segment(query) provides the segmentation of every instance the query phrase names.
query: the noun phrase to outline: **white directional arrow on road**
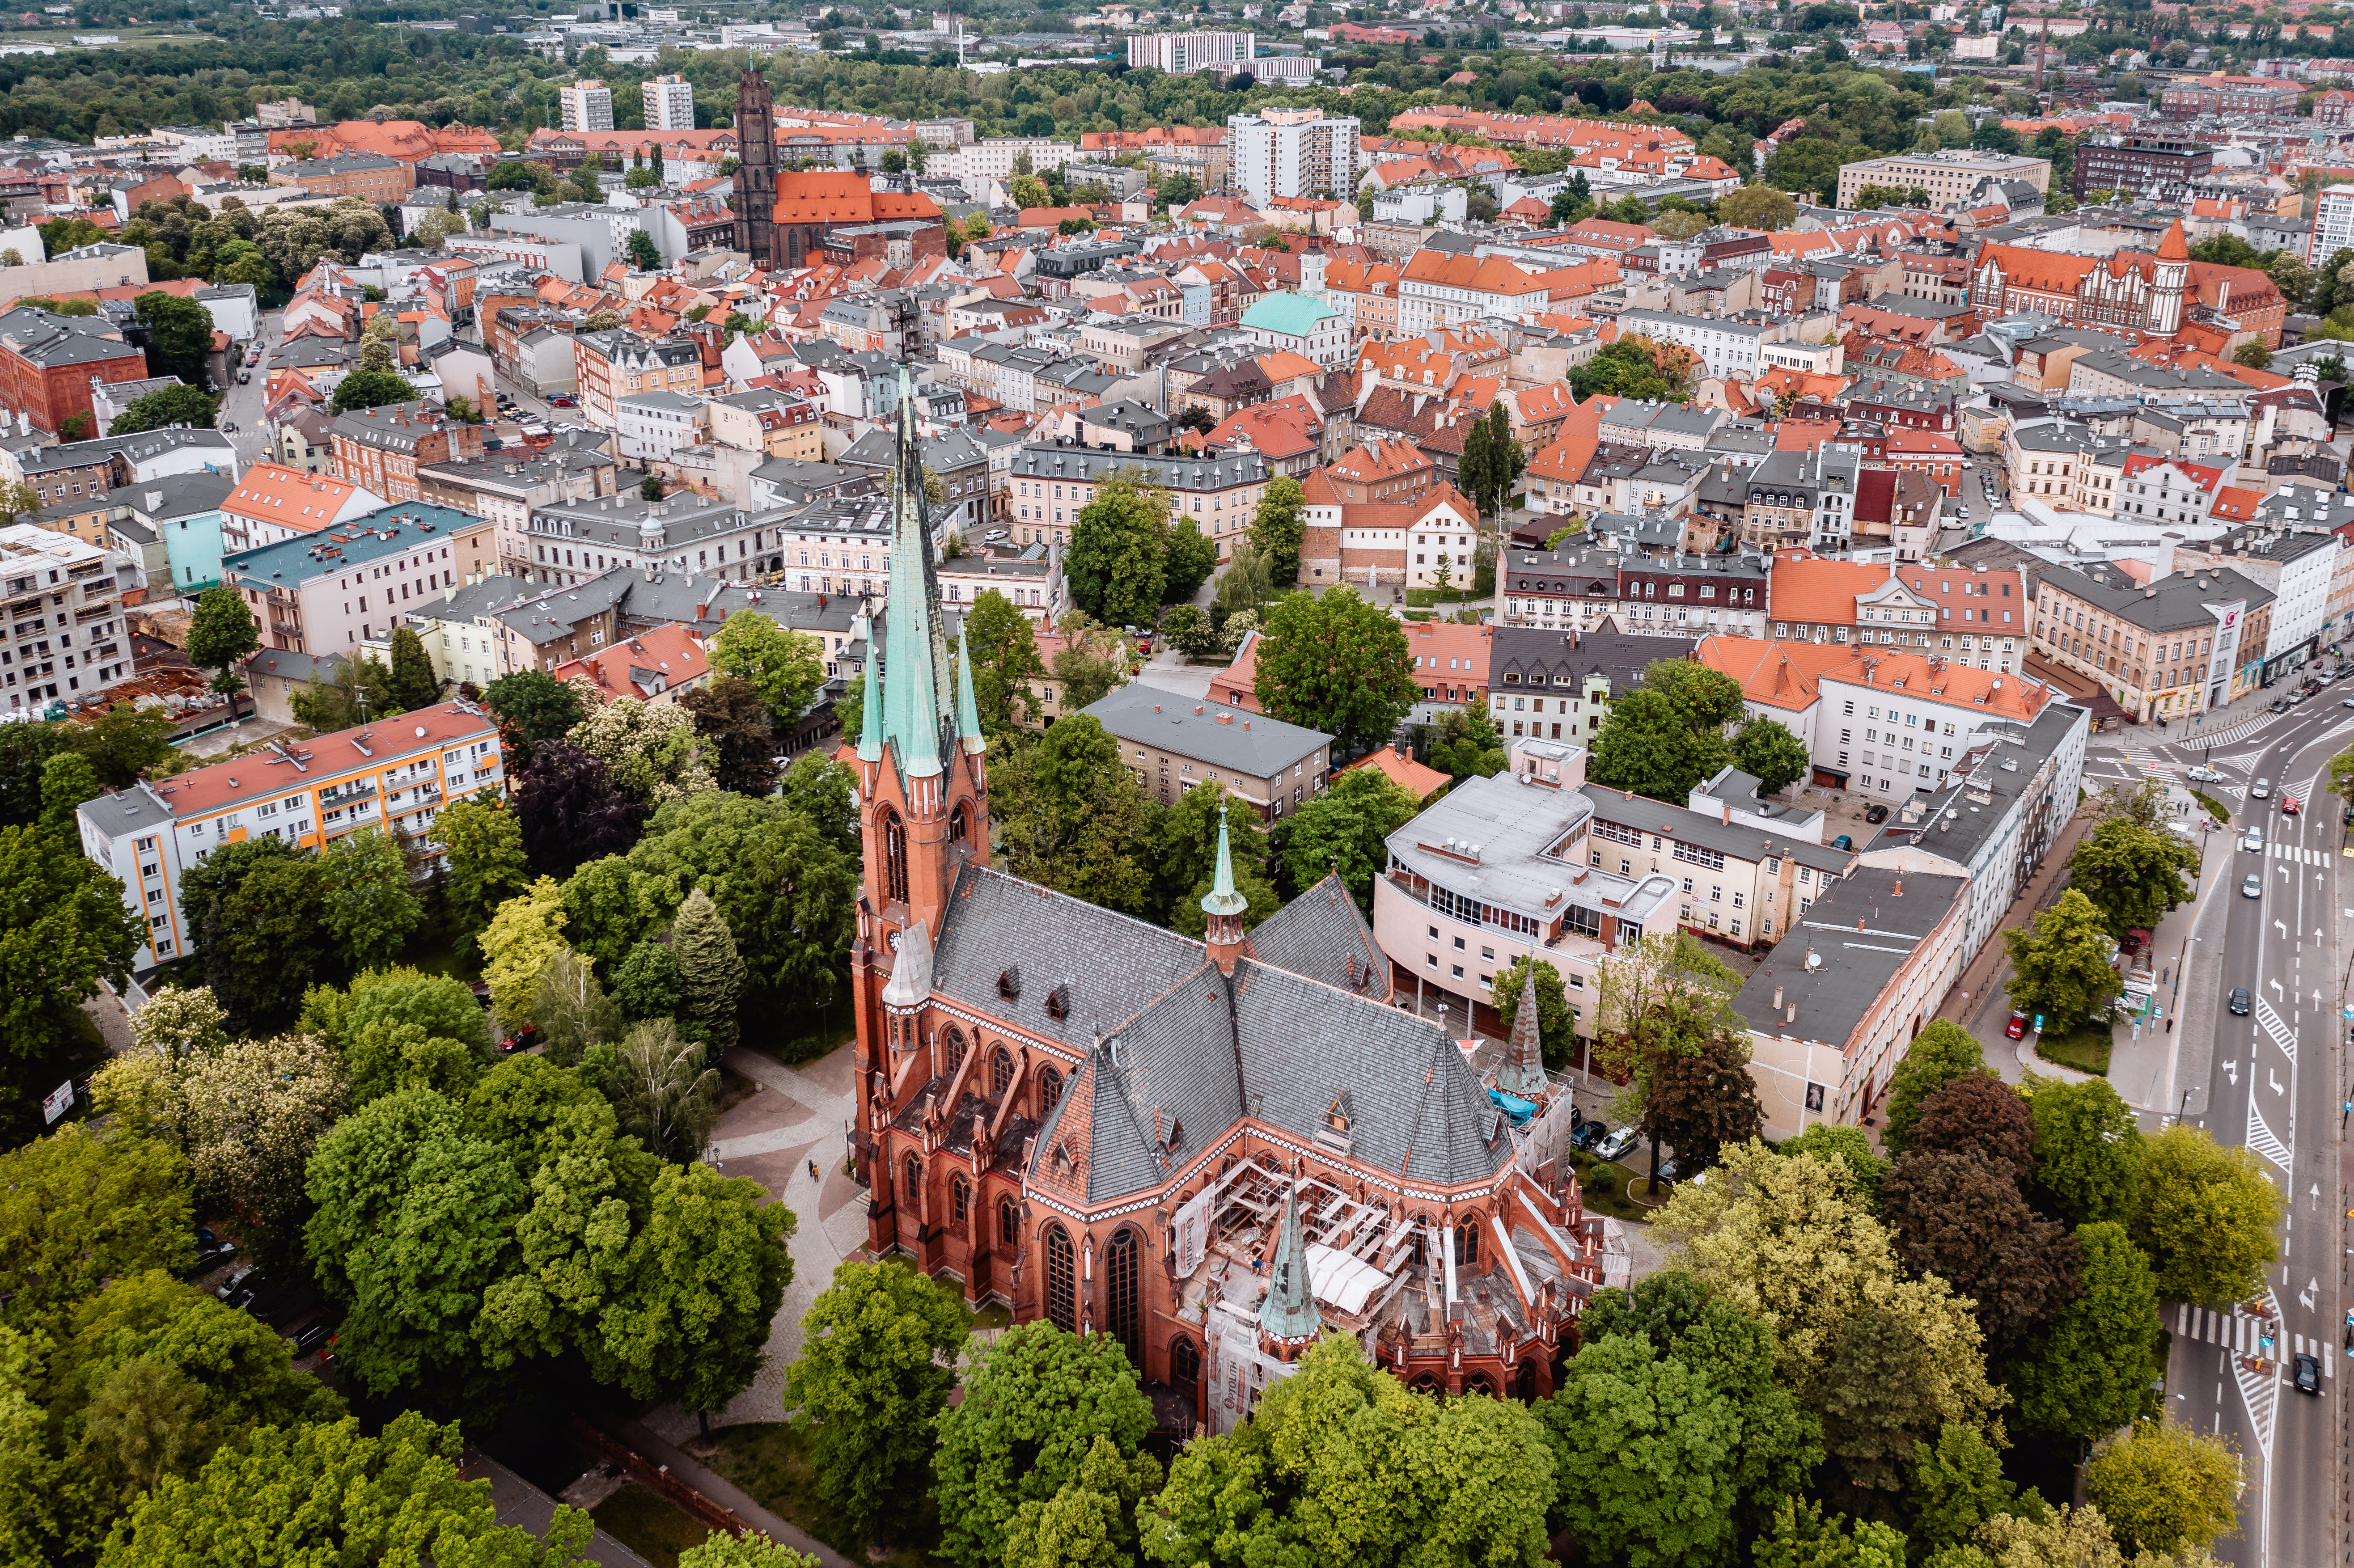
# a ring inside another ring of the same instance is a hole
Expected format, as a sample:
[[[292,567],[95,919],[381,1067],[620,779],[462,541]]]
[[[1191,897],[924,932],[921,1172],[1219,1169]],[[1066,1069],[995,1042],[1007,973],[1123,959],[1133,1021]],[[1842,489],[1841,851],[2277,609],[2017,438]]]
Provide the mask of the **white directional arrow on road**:
[[[2269,982],[2273,989],[2277,992],[2283,991],[2283,987],[2277,978],[2272,978]]]
[[[2267,1074],[2270,1088],[2276,1094],[2284,1093],[2284,1086],[2279,1081],[2275,1073],[2269,1069]]]
[[[2235,1057],[2225,1061],[2223,1065],[2229,1079],[2233,1086],[2236,1087],[2236,1076],[2237,1062]]]
[[[2305,1290],[2299,1293],[2299,1301],[2308,1310],[2314,1309],[2318,1289],[2317,1277],[2310,1280]]]
[[[2321,1002],[2323,996],[2322,991],[2317,987],[2313,993],[2313,1000],[2317,1006]]]
[[[2317,1182],[2313,1184],[2310,1190],[2310,1196],[2317,1200],[2319,1193],[2319,1190]]]
[[[2276,919],[2274,923],[2276,927],[2280,932],[2283,939],[2286,939],[2287,936],[2284,920]]]

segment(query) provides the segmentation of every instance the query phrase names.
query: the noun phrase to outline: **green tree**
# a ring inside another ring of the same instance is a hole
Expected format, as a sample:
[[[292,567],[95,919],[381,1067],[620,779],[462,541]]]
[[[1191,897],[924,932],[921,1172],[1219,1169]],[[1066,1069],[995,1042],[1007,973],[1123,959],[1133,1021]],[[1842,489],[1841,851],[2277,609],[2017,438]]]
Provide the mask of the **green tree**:
[[[621,1128],[664,1159],[680,1163],[704,1157],[716,1112],[718,1070],[705,1065],[702,1044],[681,1037],[673,1019],[643,1020],[631,1027],[614,1052],[592,1056],[586,1068],[612,1103]]]
[[[712,1531],[702,1544],[684,1550],[678,1556],[678,1568],[819,1568],[819,1560],[779,1544],[761,1531],[755,1531],[740,1536],[725,1530]]]
[[[1415,797],[1373,767],[1344,770],[1324,792],[1310,799],[1286,820],[1280,833],[1280,851],[1291,887],[1300,893],[1335,871],[1363,908],[1371,908],[1373,878],[1387,865],[1386,838],[1417,815],[1421,806]]]
[[[448,870],[445,895],[453,927],[463,938],[485,929],[499,905],[523,892],[530,882],[517,817],[495,792],[482,792],[452,800],[437,817],[432,832],[443,847]]]
[[[642,229],[632,229],[628,237],[626,249],[631,264],[640,271],[656,271],[663,267],[663,260],[659,249],[652,238]],[[624,181],[636,189],[659,184],[659,176],[651,170],[632,170]]]
[[[359,726],[365,716],[380,718],[400,711],[390,696],[390,672],[381,660],[368,655],[357,658],[336,656],[325,662],[332,679],[323,682],[315,671],[290,700],[290,707],[296,721],[322,734]]]
[[[1152,874],[1143,859],[1154,834],[1154,810],[1121,757],[1119,745],[1091,715],[1067,712],[1036,741],[1015,747],[1002,743],[991,763],[992,807],[1013,874],[1108,908],[1141,915],[1148,906]]]
[[[758,694],[779,720],[797,720],[824,680],[823,650],[814,638],[785,629],[771,617],[757,609],[746,609],[732,612],[709,645],[711,665],[742,679]]]
[[[820,1500],[862,1538],[893,1500],[920,1478],[934,1450],[933,1428],[957,1380],[952,1368],[970,1334],[968,1316],[956,1295],[898,1259],[885,1263],[841,1263],[803,1319],[804,1350],[787,1372],[784,1402],[794,1427],[807,1437],[811,1487]]]
[[[1554,1459],[1553,1514],[1575,1526],[1596,1559],[1642,1568],[1706,1563],[1733,1545],[1738,1424],[1728,1402],[1679,1361],[1656,1359],[1650,1343],[1640,1337],[1612,1333],[1588,1343],[1564,1367],[1560,1390],[1536,1409]]]
[[[1846,1318],[1829,1342],[1827,1361],[1808,1391],[1808,1401],[1821,1417],[1825,1446],[1840,1484],[1840,1494],[1861,1510],[1875,1502],[1874,1493],[1897,1493],[1908,1481],[1916,1445],[1937,1431],[1939,1414],[1922,1383],[1927,1351],[1914,1327],[1885,1308],[1867,1304]]]
[[[92,721],[80,725],[73,737],[74,748],[90,760],[101,783],[115,789],[130,788],[150,768],[174,755],[171,740],[175,727],[171,716],[160,708],[140,708],[120,702]],[[216,680],[215,690],[241,689],[241,683],[232,672]]]
[[[1267,712],[1287,722],[1331,734],[1338,750],[1348,754],[1387,741],[1419,694],[1413,678],[1413,658],[1400,623],[1342,584],[1317,596],[1295,593],[1274,605],[1257,644],[1254,691]]]
[[[1593,745],[1588,774],[1595,783],[1681,805],[1693,789],[1734,759],[1718,726],[1691,726],[1667,694],[1645,685],[1614,700]]]
[[[514,1032],[531,1024],[540,971],[549,958],[566,945],[560,933],[567,920],[560,886],[553,878],[542,876],[523,892],[498,906],[488,926],[477,938],[484,961],[483,977],[490,990],[493,1015],[502,1026]]]
[[[631,870],[649,884],[642,895],[663,913],[678,909],[695,887],[706,893],[726,923],[752,985],[769,995],[822,996],[831,991],[836,963],[849,951],[857,887],[858,868],[810,819],[781,800],[754,800],[716,791],[664,803],[628,857]],[[678,954],[683,974],[687,968],[686,954]]]
[[[1925,1102],[1951,1081],[1969,1075],[1989,1075],[1979,1042],[1951,1021],[1935,1018],[1914,1038],[1891,1075],[1883,1141],[1892,1151],[1902,1153],[1907,1147]]]
[[[2095,1222],[2129,1222],[2137,1206],[2143,1144],[2135,1113],[2105,1079],[2072,1083],[2029,1075],[2026,1084],[2034,1131],[2031,1193],[2039,1209],[2075,1226]]]
[[[1805,745],[1782,724],[1770,718],[1752,717],[1736,731],[1731,749],[1734,762],[1744,771],[1756,777],[1765,794],[1776,792],[1808,775],[1811,761]]]
[[[31,827],[42,820],[46,766],[49,758],[72,748],[72,741],[83,727],[68,722],[0,725],[0,826]]]
[[[848,768],[823,751],[812,750],[805,753],[787,768],[779,785],[779,794],[786,803],[811,822],[826,840],[854,863],[861,855],[861,832],[856,799],[856,775]]]
[[[1660,1143],[1670,1145],[1681,1154],[1712,1159],[1718,1149],[1756,1137],[1762,1128],[1762,1114],[1747,1065],[1749,1055],[1743,1035],[1720,1028],[1711,1032],[1699,1052],[1671,1052],[1659,1056],[1644,1077],[1641,1128],[1656,1152]]]
[[[684,1003],[684,987],[671,945],[649,938],[633,946],[615,973],[613,999],[624,1015],[631,1021],[674,1016]]]
[[[67,1039],[69,1012],[96,994],[102,980],[120,990],[127,982],[132,958],[146,938],[144,924],[124,907],[122,884],[80,853],[78,838],[47,829],[0,827],[0,1042],[20,1063],[43,1059]]]
[[[721,1051],[734,1044],[737,1035],[737,1018],[747,971],[727,926],[706,893],[698,886],[683,902],[673,929],[672,947],[677,959],[683,1000],[687,1013],[701,1029],[703,1038],[714,1048]]]
[[[625,1030],[620,1011],[606,995],[590,962],[569,949],[557,952],[542,968],[534,996],[534,1010],[547,1060],[565,1066],[575,1065],[594,1046],[618,1044]]]
[[[1280,906],[1281,901],[1267,875],[1270,849],[1255,808],[1228,794],[1223,784],[1204,782],[1188,789],[1171,808],[1158,815],[1158,851],[1154,857],[1153,913],[1172,929],[1199,939],[1206,930],[1206,917],[1199,903],[1214,885],[1218,842],[1222,821],[1228,835],[1230,861],[1235,887],[1249,900],[1243,919],[1246,928],[1253,927]]]
[[[675,705],[651,705],[634,696],[622,696],[596,706],[566,736],[566,743],[602,764],[611,781],[633,800],[651,807],[716,789],[690,714]],[[526,810],[526,841],[530,839],[529,814]]]
[[[1906,1537],[1884,1522],[1857,1520],[1851,1532],[1841,1529],[1848,1521],[1840,1514],[1825,1519],[1817,1504],[1808,1499],[1785,1497],[1776,1511],[1772,1532],[1756,1543],[1753,1554],[1758,1568],[1905,1568]]]
[[[1454,709],[1441,716],[1427,749],[1427,763],[1458,780],[1471,777],[1489,777],[1504,769],[1510,760],[1500,728],[1485,713],[1475,709]]]
[[[1874,1151],[1869,1135],[1862,1128],[1827,1121],[1811,1121],[1797,1137],[1784,1141],[1778,1148],[1785,1156],[1809,1156],[1844,1167],[1858,1192],[1875,1213],[1879,1206],[1881,1188],[1890,1164]]]
[[[219,399],[192,385],[181,385],[158,389],[133,399],[111,422],[107,433],[112,437],[177,426],[203,429],[213,428]]]
[[[1366,1363],[1353,1336],[1327,1335],[1310,1347],[1293,1375],[1268,1387],[1248,1425],[1228,1436],[1197,1440],[1176,1456],[1142,1544],[1158,1563],[1224,1568],[1268,1563],[1349,1563],[1355,1567],[1532,1568],[1545,1556],[1544,1517],[1554,1489],[1550,1438],[1540,1417],[1515,1402],[1473,1397],[1443,1402],[1405,1389],[1391,1375]],[[1375,1488],[1384,1506],[1357,1506]]]
[[[232,694],[242,685],[232,685],[237,667],[260,648],[259,626],[238,591],[221,584],[201,594],[191,620],[186,650],[192,663],[215,671],[214,689]]]
[[[1964,1425],[1949,1423],[1940,1427],[1934,1446],[1926,1441],[1915,1444],[1911,1477],[1904,1499],[1910,1547],[1915,1561],[1943,1561],[1937,1554],[1972,1542],[1988,1520],[2020,1508],[2015,1487],[2003,1475],[2001,1457],[1980,1434]],[[2030,1509],[2041,1510],[2040,1500],[2031,1497]]]
[[[724,672],[705,684],[680,694],[677,701],[694,718],[696,731],[713,759],[713,774],[720,789],[758,797],[774,792],[779,770],[774,754],[777,744],[774,715],[766,701],[746,681]]]
[[[153,1269],[179,1270],[193,1261],[191,1181],[186,1158],[164,1142],[125,1131],[95,1132],[84,1122],[66,1122],[50,1134],[0,1155],[0,1255],[9,1258],[13,1294],[0,1303],[0,1327],[57,1337],[74,1310],[112,1281]]]
[[[483,702],[501,725],[503,747],[510,755],[511,765],[519,771],[531,766],[534,747],[545,742],[560,740],[584,717],[579,694],[574,687],[540,671],[521,671],[499,678],[484,688]]]
[[[1143,1496],[1158,1490],[1162,1480],[1160,1464],[1148,1455],[1123,1456],[1107,1436],[1097,1436],[1079,1472],[1046,1502],[1025,1501],[1006,1528],[1006,1568],[1089,1568],[1137,1563],[1139,1534],[1135,1510]]]
[[[1118,1339],[1107,1334],[1074,1336],[1044,1320],[1007,1330],[965,1374],[963,1402],[938,1414],[933,1492],[942,1520],[942,1554],[967,1568],[1003,1562],[1006,1531],[1024,1503],[1045,1504],[1078,1476],[1097,1437],[1108,1439],[1119,1454],[1132,1453],[1152,1425],[1150,1403]]]
[[[199,1568],[261,1549],[236,1543],[263,1542],[288,1562],[416,1562],[429,1548],[433,1562],[450,1568],[575,1562],[594,1531],[588,1514],[559,1505],[545,1544],[519,1528],[497,1526],[488,1481],[461,1479],[458,1463],[463,1446],[457,1424],[439,1427],[411,1410],[394,1418],[377,1437],[363,1436],[357,1419],[259,1428],[244,1447],[222,1447],[193,1480],[173,1477],[143,1499],[107,1543],[101,1568]]]
[[[202,388],[208,380],[207,367],[214,329],[210,315],[199,302],[161,291],[148,291],[133,301],[133,319],[146,332],[145,356],[151,376],[175,376],[191,388]]]
[[[2177,833],[2121,816],[2111,816],[2098,823],[2080,842],[2068,862],[2071,887],[2089,899],[2104,917],[2109,934],[2121,939],[2131,928],[2154,929],[2163,915],[2193,896],[2186,877],[2196,877],[2200,864],[2199,851]]]
[[[1905,1152],[1944,1151],[1962,1155],[2019,1185],[2032,1170],[2033,1116],[2020,1090],[1988,1074],[1969,1074],[1948,1082],[1921,1104]]]
[[[319,856],[324,922],[348,969],[356,969],[387,963],[424,918],[400,844],[385,829],[364,828],[330,841]]]
[[[1172,605],[1188,604],[1218,566],[1218,543],[1203,534],[1199,525],[1193,518],[1177,517],[1168,532],[1164,559],[1165,579],[1162,589],[1162,603]]]
[[[1723,1179],[1680,1186],[1654,1221],[1655,1232],[1668,1246],[1670,1266],[1687,1269],[1729,1303],[1775,1333],[1777,1382],[1787,1390],[1808,1392],[1832,1358],[1837,1333],[1849,1318],[1868,1306],[1893,1313],[1925,1349],[1915,1385],[1938,1419],[1983,1429],[2000,1397],[1986,1380],[1980,1331],[1967,1307],[1942,1280],[1908,1278],[1898,1265],[1889,1231],[1869,1211],[1845,1167],[1813,1158],[1778,1156],[1755,1142],[1723,1150]]]
[[[1729,226],[1768,232],[1786,229],[1797,223],[1797,206],[1787,194],[1767,185],[1748,185],[1724,195],[1717,203],[1718,220]]]
[[[432,705],[440,698],[440,681],[435,674],[421,640],[415,631],[405,626],[395,629],[391,641],[391,696],[403,711],[413,711]]]
[[[2046,1027],[2062,1033],[2107,1015],[2116,993],[2116,978],[2111,966],[2115,950],[2100,910],[2085,895],[2072,888],[2037,918],[2031,930],[2008,929],[2002,933],[2015,970],[2004,986],[2014,1008],[2041,1016]]]
[[[359,369],[348,374],[336,387],[329,407],[337,413],[419,400],[418,389],[402,376],[388,369]]]
[[[52,755],[44,765],[41,783],[42,825],[79,839],[75,824],[78,808],[103,792],[89,758],[75,753],[67,752]]]
[[[2208,1302],[2243,1299],[2261,1287],[2264,1270],[2277,1255],[2276,1234],[2284,1202],[2255,1152],[2242,1146],[2220,1146],[2208,1130],[2179,1122],[2145,1139],[2138,1207],[2128,1228],[2134,1241],[2149,1258],[2160,1298]]]
[[[1565,1066],[1575,1048],[1575,1013],[1568,1001],[1562,976],[1551,960],[1534,959],[1536,974],[1536,1001],[1540,1045],[1547,1067]],[[1501,1027],[1508,1038],[1517,1021],[1532,959],[1526,956],[1515,958],[1496,973],[1492,994]]]
[[[1098,488],[1075,521],[1064,562],[1066,577],[1075,604],[1111,626],[1151,624],[1163,602],[1167,575],[1167,537],[1171,527],[1165,498],[1124,471]]]
[[[2034,1338],[2011,1371],[2009,1383],[2018,1402],[2019,1419],[2033,1430],[2089,1442],[2132,1421],[2146,1405],[2151,1352],[2159,1333],[2157,1287],[2148,1262],[2118,1223],[2090,1223],[2078,1225],[2073,1234],[2081,1255],[2082,1294],[2062,1308],[2047,1329]]]
[[[978,594],[962,627],[970,661],[976,705],[984,736],[994,736],[1022,723],[1034,721],[1040,705],[1032,683],[1044,677],[1046,672],[1038,651],[1034,630],[1027,618],[999,591],[991,588]]]
[[[1991,1356],[2007,1360],[2081,1293],[2081,1253],[2064,1227],[2035,1216],[2021,1195],[2012,1166],[1927,1146],[1916,1145],[1895,1161],[1883,1182],[1882,1216],[1895,1230],[1897,1257],[1916,1276],[1935,1276],[1972,1300]],[[1910,1456],[1909,1442],[1899,1457]]]
[[[2171,1423],[2145,1422],[2105,1444],[2084,1470],[2085,1495],[2108,1522],[2121,1551],[2172,1554],[2190,1546],[2202,1548],[2235,1531],[2242,1469],[2231,1441]]]

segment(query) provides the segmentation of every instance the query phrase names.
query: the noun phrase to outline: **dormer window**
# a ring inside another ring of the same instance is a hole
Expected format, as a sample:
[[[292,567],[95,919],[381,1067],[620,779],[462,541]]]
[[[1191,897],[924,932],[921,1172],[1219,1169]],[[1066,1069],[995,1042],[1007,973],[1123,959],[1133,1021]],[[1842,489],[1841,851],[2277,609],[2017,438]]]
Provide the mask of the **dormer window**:
[[[1066,1019],[1069,1011],[1070,996],[1070,987],[1066,981],[1050,992],[1045,1002],[1045,1009],[1050,1018],[1058,1022]]]

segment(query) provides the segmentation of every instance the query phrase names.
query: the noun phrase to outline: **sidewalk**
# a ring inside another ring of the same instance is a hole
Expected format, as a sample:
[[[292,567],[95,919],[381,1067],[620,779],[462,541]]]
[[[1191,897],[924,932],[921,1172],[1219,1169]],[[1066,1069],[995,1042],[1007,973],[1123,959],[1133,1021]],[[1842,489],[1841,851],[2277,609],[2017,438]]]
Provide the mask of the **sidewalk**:
[[[2009,971],[2009,953],[2003,932],[2027,927],[2050,900],[2077,842],[2092,824],[2089,818],[2080,814],[2066,823],[1998,926],[1940,1004],[1936,1015],[1955,1022],[1978,1037],[1986,1047],[1988,1061],[2008,1081],[2018,1081],[2022,1064],[1988,1041],[2009,1044],[2001,1036],[2001,1024],[2009,1019],[2009,1007],[2000,987]]]
[[[2164,1017],[2120,1024],[2114,1033],[2108,1081],[2126,1104],[2146,1114],[2153,1130],[2177,1113],[2184,1087],[2193,1089],[2189,1098],[2203,1111],[2207,1059],[2213,1053],[2211,1033],[2202,1040],[2195,1031],[2179,1040],[2171,1026],[2181,1018],[2211,1018],[2221,998],[2221,954],[2203,954],[2208,961],[2190,966],[2188,957],[2202,957],[2195,928],[2215,897],[2227,893],[2236,839],[2231,831],[2219,825],[2200,837],[2201,872],[2191,901],[2165,914],[2153,934],[2153,967],[2159,979],[2155,1002]],[[2177,1072],[2177,1050],[2199,1058],[2187,1074]]]
[[[599,1429],[694,1489],[710,1501],[733,1511],[747,1526],[766,1532],[774,1542],[815,1558],[825,1568],[855,1568],[850,1559],[812,1538],[758,1504],[738,1488],[638,1422],[585,1404],[579,1408],[582,1415]]]

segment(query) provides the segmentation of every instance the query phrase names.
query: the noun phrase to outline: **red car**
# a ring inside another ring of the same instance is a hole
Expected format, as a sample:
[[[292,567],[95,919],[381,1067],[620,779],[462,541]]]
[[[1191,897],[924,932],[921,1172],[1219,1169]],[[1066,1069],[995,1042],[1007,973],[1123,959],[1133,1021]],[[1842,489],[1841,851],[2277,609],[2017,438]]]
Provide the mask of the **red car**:
[[[2300,808],[2298,802],[2292,797],[2283,796],[2280,810],[2285,815],[2296,815],[2299,813]]]
[[[2005,1033],[2007,1037],[2013,1040],[2022,1039],[2030,1025],[2030,1015],[2024,1012],[2014,1012],[2010,1017],[2006,1026]]]
[[[547,397],[546,402],[550,407],[569,408],[576,406],[576,400],[571,397],[564,395],[554,395]]]

